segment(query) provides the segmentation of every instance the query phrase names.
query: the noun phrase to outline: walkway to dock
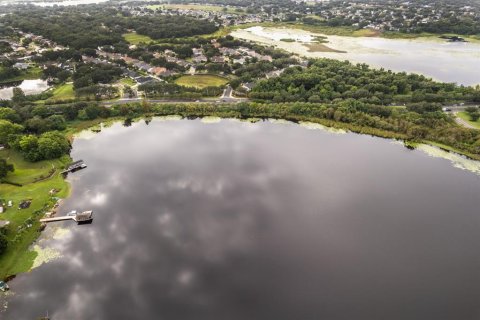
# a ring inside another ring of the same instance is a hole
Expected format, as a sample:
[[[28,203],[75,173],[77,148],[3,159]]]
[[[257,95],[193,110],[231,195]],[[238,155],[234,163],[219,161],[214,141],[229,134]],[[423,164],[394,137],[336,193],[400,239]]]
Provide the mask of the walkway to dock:
[[[40,222],[44,222],[48,223],[49,222],[53,222],[67,220],[72,220],[77,221],[75,216],[62,216],[58,217],[46,218],[40,219]]]

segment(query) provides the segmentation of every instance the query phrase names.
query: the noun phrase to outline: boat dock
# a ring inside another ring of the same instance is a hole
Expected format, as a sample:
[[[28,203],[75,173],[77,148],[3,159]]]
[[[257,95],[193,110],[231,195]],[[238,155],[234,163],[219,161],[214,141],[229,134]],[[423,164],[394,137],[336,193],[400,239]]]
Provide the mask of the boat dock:
[[[67,174],[71,172],[75,172],[75,171],[83,169],[87,167],[83,160],[79,160],[70,164],[65,170],[60,173],[65,174]]]
[[[40,222],[52,222],[68,220],[74,220],[75,222],[75,216],[62,216],[58,217],[46,218],[40,219]]]
[[[85,211],[80,213],[76,213],[73,215],[69,215],[57,217],[46,218],[40,219],[40,222],[44,223],[55,222],[59,221],[72,220],[78,223],[79,224],[84,224],[91,223],[93,220],[93,211]]]

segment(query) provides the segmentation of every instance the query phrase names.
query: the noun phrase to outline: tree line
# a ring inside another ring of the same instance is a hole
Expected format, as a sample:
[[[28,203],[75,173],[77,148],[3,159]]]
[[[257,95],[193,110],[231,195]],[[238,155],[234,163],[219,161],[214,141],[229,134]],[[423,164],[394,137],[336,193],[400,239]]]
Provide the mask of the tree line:
[[[370,104],[377,105],[404,104],[425,102],[442,104],[450,102],[463,101],[480,102],[480,90],[476,88],[460,86],[453,83],[444,83],[436,82],[419,74],[396,73],[389,70],[379,69],[374,69],[365,64],[353,64],[347,61],[339,61],[327,59],[311,60],[308,68],[294,67],[286,69],[280,77],[259,81],[253,89],[250,95],[251,98],[260,101],[287,102],[302,102],[325,103],[348,99],[355,99]]]
[[[119,45],[128,46],[122,34],[135,29],[137,33],[149,36],[154,39],[185,37],[215,32],[218,28],[214,23],[203,19],[176,15],[166,16],[131,17],[122,13],[119,9],[111,8],[103,8],[99,10],[97,6],[91,6],[78,8],[74,6],[44,8],[33,6],[21,6],[11,13],[1,17],[0,22],[6,25],[39,35],[63,45],[79,50],[89,48],[95,49],[99,46],[112,45]]]

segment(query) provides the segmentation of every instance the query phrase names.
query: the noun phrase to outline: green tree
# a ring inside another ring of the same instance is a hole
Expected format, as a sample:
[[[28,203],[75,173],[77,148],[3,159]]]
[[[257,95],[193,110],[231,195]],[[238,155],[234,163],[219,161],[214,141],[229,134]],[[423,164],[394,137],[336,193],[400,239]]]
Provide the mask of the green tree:
[[[0,255],[4,253],[6,250],[8,246],[8,242],[6,238],[3,234],[0,233]]]
[[[48,125],[51,131],[52,130],[62,130],[66,129],[66,123],[65,118],[61,115],[53,115],[49,117],[48,116],[47,121]]]
[[[1,120],[0,118],[0,144],[6,144],[8,141],[8,136],[11,135],[19,133],[23,131],[23,127],[20,125],[9,122],[11,121],[5,120]]]
[[[20,103],[25,101],[26,97],[22,89],[18,87],[14,87],[16,88],[13,88],[13,94],[12,101],[16,103]]]
[[[5,159],[0,159],[0,178],[4,178],[9,173],[7,172],[12,172],[14,171],[14,167],[13,164],[9,164]]]
[[[21,152],[25,158],[26,159],[30,161],[36,161],[40,159],[40,155],[38,152],[38,139],[36,136],[32,135],[27,135],[21,137],[18,143],[18,147]]]
[[[12,122],[17,123],[21,121],[20,117],[13,109],[9,108],[0,108],[0,119],[7,120]]]
[[[480,109],[477,107],[467,107],[465,110],[466,113],[470,116],[470,120],[474,122],[476,122],[480,117]]]
[[[471,121],[476,122],[480,117],[480,112],[476,111],[478,112],[471,113],[469,114],[470,116]]]

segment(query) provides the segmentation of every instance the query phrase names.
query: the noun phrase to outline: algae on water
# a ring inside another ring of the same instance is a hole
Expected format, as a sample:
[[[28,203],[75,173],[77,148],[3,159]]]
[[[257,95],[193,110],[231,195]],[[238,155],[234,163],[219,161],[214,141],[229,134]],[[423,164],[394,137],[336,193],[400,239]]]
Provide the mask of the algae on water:
[[[443,150],[437,147],[429,145],[423,144],[419,144],[416,149],[417,149],[432,157],[438,158],[442,158],[450,161],[454,167],[464,170],[467,170],[480,175],[480,161],[469,159],[461,155]]]

